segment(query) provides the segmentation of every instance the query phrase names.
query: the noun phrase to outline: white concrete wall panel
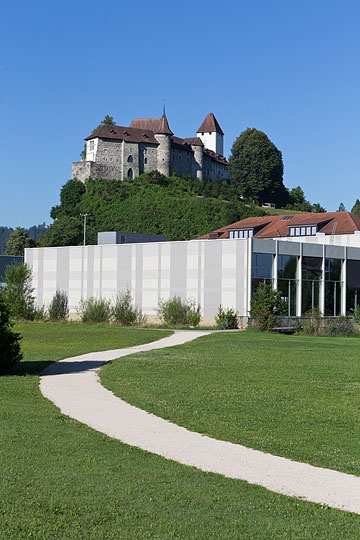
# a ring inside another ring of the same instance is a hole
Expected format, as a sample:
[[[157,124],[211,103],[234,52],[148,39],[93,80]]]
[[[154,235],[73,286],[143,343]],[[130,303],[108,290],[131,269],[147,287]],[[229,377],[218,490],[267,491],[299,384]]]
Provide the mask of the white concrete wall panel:
[[[202,316],[211,317],[216,315],[219,305],[236,309],[243,315],[246,304],[244,298],[247,280],[247,241],[231,240],[206,241],[171,242],[139,244],[26,249],[25,260],[33,269],[33,284],[39,306],[48,305],[57,289],[68,292],[70,312],[75,313],[80,301],[94,296],[114,299],[118,293],[130,288],[137,306],[141,308],[145,314],[156,315],[159,298],[168,299],[175,295],[184,299],[192,299],[201,305]]]
[[[170,248],[170,297],[178,296],[185,300],[187,295],[186,273],[187,265],[187,242],[172,242]]]

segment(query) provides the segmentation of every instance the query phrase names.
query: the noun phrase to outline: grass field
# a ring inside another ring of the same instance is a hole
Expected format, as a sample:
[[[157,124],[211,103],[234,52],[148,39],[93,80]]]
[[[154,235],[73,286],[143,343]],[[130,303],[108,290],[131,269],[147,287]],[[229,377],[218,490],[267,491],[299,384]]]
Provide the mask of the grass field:
[[[24,363],[12,375],[0,377],[0,414],[1,426],[0,449],[1,476],[0,489],[0,540],[54,540],[185,539],[311,539],[358,539],[360,535],[360,516],[277,495],[255,486],[189,468],[122,444],[60,414],[57,408],[41,395],[38,388],[38,375],[48,361],[85,352],[129,345],[163,337],[164,332],[148,330],[129,330],[98,326],[88,327],[80,325],[53,325],[46,323],[17,325],[17,330],[23,333]],[[189,353],[184,346],[184,358]]]
[[[233,334],[215,334],[178,348],[129,357],[105,366],[101,372],[101,379],[104,385],[129,402],[192,430],[297,460],[360,475],[360,340],[356,338],[336,338],[288,336],[245,332]]]

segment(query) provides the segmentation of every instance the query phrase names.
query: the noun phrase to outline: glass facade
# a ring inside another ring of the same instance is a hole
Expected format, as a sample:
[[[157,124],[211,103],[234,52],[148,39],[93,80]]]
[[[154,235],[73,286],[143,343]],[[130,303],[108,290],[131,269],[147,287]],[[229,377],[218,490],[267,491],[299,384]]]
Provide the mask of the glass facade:
[[[290,255],[276,254],[275,251],[280,251],[280,241],[277,247],[273,246],[274,253],[252,253],[251,280],[252,294],[256,291],[260,283],[272,284],[280,293],[287,305],[287,316],[292,317],[303,315],[311,309],[317,308],[325,317],[335,317],[342,314],[353,315],[356,306],[360,305],[360,260],[345,259],[346,252],[338,246],[327,248],[311,248],[307,252],[331,254],[336,256],[330,257],[299,255]],[[306,252],[305,248],[295,248],[295,254],[298,249],[298,253]]]
[[[252,294],[256,291],[260,283],[264,283],[273,284],[273,265],[274,255],[270,254],[258,253],[252,253],[252,271],[251,275],[252,279]]]
[[[341,312],[341,287],[342,289],[341,273],[342,259],[325,258],[325,295],[324,312],[325,316],[338,316]]]
[[[298,258],[297,256],[279,255],[277,261],[277,269],[278,275],[277,290],[281,292],[283,299],[286,301],[288,310],[287,316],[296,316],[297,281],[297,270]]]
[[[347,260],[346,265],[346,279],[347,283],[346,292],[346,315],[353,315],[355,309],[360,302],[360,260]]]
[[[320,301],[320,282],[322,275],[322,258],[318,257],[302,257],[302,308],[301,310],[302,314],[306,313],[308,310],[316,308],[320,309],[319,299]]]

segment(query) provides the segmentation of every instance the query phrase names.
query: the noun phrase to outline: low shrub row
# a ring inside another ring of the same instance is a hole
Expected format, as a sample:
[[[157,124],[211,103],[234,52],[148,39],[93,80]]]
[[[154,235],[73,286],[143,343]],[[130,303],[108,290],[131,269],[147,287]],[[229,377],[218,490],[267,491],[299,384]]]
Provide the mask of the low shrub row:
[[[133,298],[130,290],[129,289],[119,294],[118,294],[113,304],[109,299],[92,297],[86,300],[81,301],[77,310],[82,322],[87,323],[93,323],[114,322],[123,326],[141,325],[146,322],[146,316],[144,316],[139,308],[133,304]]]
[[[354,323],[354,320],[343,316],[334,317],[325,319],[323,318],[319,309],[315,308],[308,311],[305,316],[302,326],[299,329],[297,333],[304,335],[321,335],[331,337],[347,337],[359,335],[359,332]],[[355,321],[358,322],[356,318]]]

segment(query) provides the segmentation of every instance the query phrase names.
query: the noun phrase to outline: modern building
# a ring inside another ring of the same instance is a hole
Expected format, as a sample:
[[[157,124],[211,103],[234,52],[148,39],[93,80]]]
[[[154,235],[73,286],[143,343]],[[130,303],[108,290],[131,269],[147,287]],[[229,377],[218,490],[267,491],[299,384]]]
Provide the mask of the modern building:
[[[200,126],[195,136],[183,139],[175,136],[170,128],[164,111],[162,118],[135,118],[128,127],[105,125],[101,126],[86,138],[86,157],[84,161],[72,163],[72,178],[84,182],[89,178],[114,179],[118,180],[131,179],[145,172],[150,172],[156,170],[167,176],[173,174],[194,176],[202,180],[210,179],[225,179],[229,178],[227,159],[223,155],[223,142],[224,134],[213,113],[209,113]]]
[[[214,237],[211,232],[206,238],[180,242],[159,242],[72,247],[26,249],[25,260],[33,268],[33,284],[39,307],[48,305],[57,289],[68,292],[70,311],[74,316],[81,300],[94,296],[112,299],[120,292],[130,287],[136,304],[150,320],[155,320],[159,300],[179,296],[183,299],[192,299],[200,304],[204,324],[212,323],[220,305],[238,310],[243,326],[247,323],[252,295],[261,282],[268,283],[281,292],[287,304],[289,317],[301,316],[310,308],[318,307],[325,316],[352,314],[360,301],[360,224],[357,217],[347,213],[297,215],[287,221],[280,216],[273,218],[250,218],[224,228],[220,236]],[[272,230],[273,237],[257,237],[266,227]],[[289,220],[294,224],[294,235],[290,229]],[[264,225],[266,219],[272,224]]]

